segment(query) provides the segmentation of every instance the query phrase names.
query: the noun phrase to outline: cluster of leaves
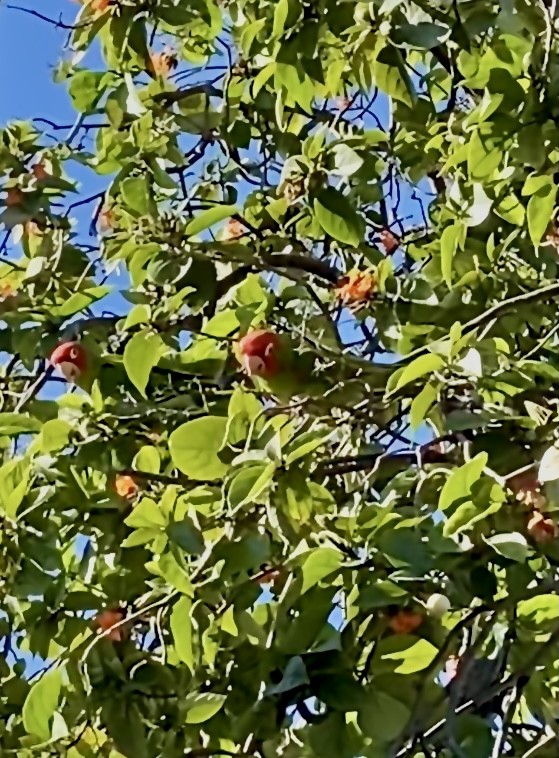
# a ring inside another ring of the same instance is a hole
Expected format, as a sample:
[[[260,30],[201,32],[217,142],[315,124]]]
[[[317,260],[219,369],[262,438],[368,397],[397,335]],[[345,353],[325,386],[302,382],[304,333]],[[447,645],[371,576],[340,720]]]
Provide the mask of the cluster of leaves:
[[[68,40],[72,55],[55,72],[79,115],[70,132],[54,122],[11,123],[0,134],[2,184],[1,349],[6,356],[0,379],[0,637],[0,753],[22,756],[241,756],[259,758],[347,758],[557,756],[559,605],[559,466],[554,446],[557,431],[559,366],[556,195],[559,164],[559,49],[554,2],[521,0],[377,0],[373,2],[212,0],[84,0]],[[281,381],[269,386],[244,375],[233,348],[240,337],[256,326],[290,337]],[[79,341],[89,365],[76,389],[52,372],[47,359],[58,342]],[[76,163],[97,176],[103,191],[85,196],[71,175]],[[444,593],[451,611],[430,613],[432,593]],[[115,270],[128,275],[123,301],[115,297]],[[30,677],[29,653],[43,661]],[[101,50],[99,71],[84,65]]]

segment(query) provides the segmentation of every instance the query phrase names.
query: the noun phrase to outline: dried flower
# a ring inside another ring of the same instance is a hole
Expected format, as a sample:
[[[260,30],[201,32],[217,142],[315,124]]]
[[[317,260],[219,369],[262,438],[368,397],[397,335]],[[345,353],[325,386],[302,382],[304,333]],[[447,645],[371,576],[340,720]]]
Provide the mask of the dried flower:
[[[339,280],[335,288],[336,298],[346,305],[357,305],[362,304],[370,300],[376,288],[377,282],[376,275],[370,272],[353,269]]]
[[[388,626],[395,634],[409,634],[416,630],[423,623],[423,616],[419,613],[408,610],[400,610],[397,614],[390,618],[388,622]]]
[[[112,209],[104,206],[101,210],[99,214],[98,223],[98,228],[101,233],[107,232],[112,230],[114,226],[114,215]]]
[[[387,255],[393,254],[398,248],[400,244],[400,239],[395,235],[387,228],[384,228],[380,233],[380,241],[385,249]]]
[[[35,178],[40,181],[48,179],[51,176],[46,169],[44,163],[40,162],[33,165],[31,170]]]
[[[533,470],[528,470],[507,480],[507,485],[516,496],[517,500],[530,508],[537,509],[543,507],[546,502],[545,497],[541,491],[541,484],[538,480]]]
[[[124,619],[124,613],[120,610],[115,610],[105,609],[94,617],[93,624],[95,628],[105,632],[110,629],[112,630],[103,636],[114,641],[120,641],[124,639],[126,635],[124,626],[120,626],[113,629],[110,628]]]
[[[534,511],[528,522],[527,531],[534,540],[539,543],[546,543],[551,541],[559,535],[559,526],[550,518],[538,511]]]
[[[0,283],[0,300],[4,301],[7,299],[15,296],[16,292],[12,285],[8,282]]]
[[[115,490],[118,495],[128,500],[133,499],[136,495],[139,489],[135,480],[130,475],[117,475],[115,480],[114,487]]]
[[[7,207],[11,207],[19,205],[24,201],[24,193],[20,189],[12,187],[6,190],[6,194],[5,203]]]
[[[82,5],[87,5],[94,16],[98,16],[100,15],[110,8],[115,5],[115,0],[82,0]]]
[[[157,76],[166,77],[178,67],[178,61],[177,56],[171,51],[166,50],[159,53],[151,53],[149,62],[148,69],[152,74]]]
[[[244,225],[236,219],[230,218],[224,227],[222,234],[222,240],[225,241],[234,240],[239,238],[243,236],[246,232]]]

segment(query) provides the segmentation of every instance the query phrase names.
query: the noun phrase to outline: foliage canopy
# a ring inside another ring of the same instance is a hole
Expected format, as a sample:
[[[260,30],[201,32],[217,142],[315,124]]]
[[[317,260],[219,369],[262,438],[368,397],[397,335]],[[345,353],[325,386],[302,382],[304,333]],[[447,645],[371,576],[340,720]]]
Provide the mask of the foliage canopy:
[[[559,40],[554,0],[377,0],[373,2],[209,0],[83,0],[55,78],[67,90],[78,116],[71,130],[53,122],[11,123],[0,132],[2,185],[1,346],[0,471],[0,753],[21,756],[332,758],[557,756],[559,673],[558,407],[559,345],[557,322],[559,234],[555,226],[559,147]],[[238,340],[256,328],[278,335],[277,357],[255,356],[265,376],[247,376]],[[75,387],[48,364],[54,347],[75,342],[84,361]],[[43,662],[30,676],[29,653]]]

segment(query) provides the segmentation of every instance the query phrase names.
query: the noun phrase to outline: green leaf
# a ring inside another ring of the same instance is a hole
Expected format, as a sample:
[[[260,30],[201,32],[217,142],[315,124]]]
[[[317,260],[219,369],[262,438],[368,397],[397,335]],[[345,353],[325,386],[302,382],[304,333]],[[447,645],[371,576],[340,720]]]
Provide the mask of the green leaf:
[[[150,528],[165,527],[167,523],[165,516],[155,501],[149,498],[142,498],[139,503],[135,506],[130,514],[123,522],[127,525],[136,528]]]
[[[480,479],[484,470],[487,465],[488,457],[487,453],[482,452],[466,463],[452,472],[446,481],[441,491],[438,504],[438,509],[444,511],[457,502],[463,501],[467,499],[471,499],[472,488]]]
[[[184,570],[171,553],[166,553],[160,557],[158,562],[155,564],[159,572],[169,585],[176,589],[183,594],[189,597],[193,597],[194,591],[190,579]]]
[[[322,431],[312,431],[301,434],[290,441],[285,450],[285,464],[288,466],[301,459],[318,449],[324,446],[328,441],[331,436],[331,432],[325,433]]]
[[[433,353],[420,356],[414,360],[402,370],[393,375],[396,379],[395,387],[390,391],[395,392],[406,385],[428,374],[438,371],[444,367],[445,361],[442,357]]]
[[[129,177],[123,180],[120,184],[120,190],[124,203],[128,209],[142,216],[152,215],[154,210],[149,181],[146,176],[139,176],[135,177]]]
[[[41,430],[41,422],[27,414],[11,413],[5,412],[0,414],[0,435],[10,435],[15,434],[37,432]]]
[[[228,466],[221,461],[218,455],[225,437],[227,425],[227,418],[219,416],[207,416],[187,422],[174,431],[169,438],[169,448],[171,457],[175,466],[183,473],[193,479],[201,481],[209,481],[221,478],[228,471]]]
[[[547,176],[537,177],[540,181],[540,185],[536,192],[532,194],[528,202],[527,211],[527,220],[530,239],[535,246],[539,245],[551,219],[554,212],[557,189],[552,176]]]
[[[503,534],[498,534],[485,539],[486,543],[492,547],[497,553],[511,560],[521,563],[525,562],[530,551],[526,538],[521,534],[517,532]]]
[[[471,528],[476,523],[485,519],[490,515],[499,511],[501,507],[506,500],[506,495],[503,489],[497,484],[487,479],[483,482],[483,486],[476,493],[475,502],[469,499],[459,504],[444,524],[443,531],[443,536],[450,536]]]
[[[189,222],[186,226],[184,232],[186,236],[191,237],[197,235],[202,231],[211,227],[217,223],[235,215],[239,212],[237,207],[233,205],[218,205],[203,211]]]
[[[383,660],[401,661],[395,669],[395,673],[406,674],[412,674],[425,669],[431,664],[438,652],[435,646],[425,639],[419,639],[409,636],[405,643],[403,636],[401,640],[407,646],[403,649],[389,653],[385,653],[381,656]]]
[[[345,177],[349,177],[358,171],[363,166],[364,161],[359,154],[346,144],[341,143],[336,145],[332,148],[336,173]]]
[[[48,741],[51,736],[51,720],[58,705],[62,686],[62,669],[54,668],[42,675],[31,688],[23,704],[22,717],[24,728],[28,733],[36,736],[42,741]]]
[[[226,695],[214,693],[202,693],[189,695],[185,698],[184,705],[187,708],[186,723],[195,724],[204,723],[217,714],[224,704],[226,699]]]
[[[94,303],[100,300],[110,292],[112,288],[105,286],[94,287],[80,292],[73,293],[62,305],[53,308],[53,312],[58,316],[70,316],[80,312]]]
[[[194,525],[190,519],[186,518],[180,521],[171,522],[167,527],[167,533],[170,541],[177,545],[183,550],[189,554],[198,555],[202,553],[204,549],[204,542],[202,534]]]
[[[142,331],[135,334],[127,343],[124,351],[123,360],[124,367],[129,378],[132,383],[144,398],[146,388],[152,369],[158,364],[160,359],[167,353],[168,348],[158,334],[147,331]]]
[[[499,204],[494,207],[495,213],[505,220],[517,226],[523,226],[525,220],[526,212],[524,207],[512,190],[507,197],[502,200]]]
[[[230,504],[234,508],[242,507],[243,505],[258,502],[263,492],[267,490],[274,477],[277,467],[274,462],[252,465],[243,469],[232,479],[228,496]]]
[[[443,43],[451,35],[451,30],[447,27],[432,23],[426,22],[421,22],[414,24],[400,24],[394,28],[393,35],[394,41],[399,44],[404,43],[417,48],[427,50],[434,48]]]
[[[8,461],[0,467],[0,507],[9,518],[15,519],[17,511],[30,487],[31,481],[31,473],[29,460],[25,458],[17,458]]]
[[[103,89],[100,85],[106,74],[103,72],[95,72],[86,70],[77,72],[71,77],[68,90],[74,107],[78,112],[86,114],[93,113],[103,94]]]
[[[122,327],[124,331],[126,331],[139,324],[146,324],[150,322],[151,316],[151,310],[149,305],[139,304],[133,307],[129,312]]]
[[[171,613],[170,620],[170,627],[176,652],[181,661],[187,665],[191,672],[194,672],[195,664],[193,641],[193,635],[191,611],[192,611],[192,600],[188,597],[183,595],[175,604]]]
[[[295,690],[304,685],[308,684],[309,680],[304,661],[300,656],[295,656],[289,660],[283,673],[283,677],[277,684],[268,686],[265,691],[265,696],[279,695],[285,693]]]
[[[388,742],[397,738],[405,728],[411,714],[409,707],[391,695],[375,688],[363,701],[359,709],[358,720],[359,726],[364,733],[376,741]]]
[[[455,222],[443,230],[440,241],[441,247],[441,271],[443,279],[449,288],[452,288],[453,268],[453,263],[455,254],[465,235],[465,226],[459,222]]]
[[[273,22],[272,33],[273,37],[281,37],[284,31],[289,11],[289,0],[277,0],[279,1],[275,4]]]
[[[149,445],[145,445],[140,448],[133,461],[133,468],[139,471],[151,473],[159,473],[161,466],[161,460],[159,452],[156,447]]]
[[[439,385],[434,383],[428,382],[422,389],[412,400],[410,411],[410,423],[413,430],[417,430],[423,422],[429,410],[436,400],[440,389]]]
[[[388,95],[402,102],[412,108],[417,98],[412,81],[407,71],[404,59],[400,51],[392,45],[389,44],[380,51],[373,65],[373,74],[376,85]]]
[[[332,238],[353,247],[357,247],[363,240],[365,228],[364,222],[346,197],[338,190],[331,186],[320,191],[314,202],[314,214],[323,230]]]
[[[63,449],[68,444],[69,438],[72,428],[68,422],[61,419],[52,419],[44,423],[41,434],[41,448],[43,452],[51,452]]]
[[[559,617],[559,596],[555,594],[543,594],[526,600],[520,601],[517,606],[517,617],[524,625],[534,629],[545,629],[549,627],[554,627]]]
[[[302,565],[302,569],[303,581],[301,591],[301,596],[324,578],[335,571],[341,566],[343,559],[341,552],[336,549],[327,547],[319,547],[310,553]]]
[[[149,754],[146,739],[146,730],[137,705],[127,699],[115,697],[109,689],[102,702],[101,709],[102,723],[106,726],[107,732],[113,743],[115,748],[112,752],[129,758],[148,758]]]
[[[470,177],[474,180],[478,181],[490,176],[498,169],[502,159],[502,152],[493,143],[490,137],[486,135],[482,135],[479,130],[474,131],[469,140],[468,159],[468,172]]]

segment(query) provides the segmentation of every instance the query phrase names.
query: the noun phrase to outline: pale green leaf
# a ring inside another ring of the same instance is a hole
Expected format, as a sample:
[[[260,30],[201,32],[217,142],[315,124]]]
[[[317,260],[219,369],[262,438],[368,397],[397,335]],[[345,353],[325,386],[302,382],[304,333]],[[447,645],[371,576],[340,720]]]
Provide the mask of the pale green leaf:
[[[206,722],[216,714],[223,706],[226,699],[226,695],[213,693],[201,693],[187,696],[184,702],[185,707],[187,708],[186,723],[195,724]]]
[[[63,449],[68,444],[69,438],[72,428],[68,422],[62,419],[52,419],[44,423],[41,434],[41,448],[43,452],[51,452]]]
[[[23,704],[22,712],[23,726],[28,733],[36,736],[42,741],[48,741],[51,736],[51,720],[58,705],[62,686],[62,672],[60,668],[53,668],[36,681],[31,688]]]
[[[422,389],[412,400],[410,411],[410,423],[413,430],[417,430],[423,422],[429,410],[438,397],[439,389],[439,385],[429,382]]]
[[[159,335],[152,332],[142,331],[135,334],[126,345],[123,357],[123,362],[126,372],[132,383],[144,397],[146,388],[151,372],[168,349]]]
[[[123,180],[120,185],[120,190],[124,203],[129,210],[134,212],[139,215],[150,215],[153,209],[153,201],[151,197],[151,189],[148,180],[146,176],[138,176],[134,177],[129,177]]]
[[[222,462],[218,456],[225,436],[227,425],[227,418],[219,416],[205,416],[188,422],[182,425],[171,434],[169,440],[169,450],[174,464],[180,471],[193,479],[201,481],[209,481],[221,478],[228,471],[228,466]]]
[[[549,626],[554,626],[559,618],[559,596],[556,594],[543,594],[519,602],[517,606],[517,616],[523,625],[538,629],[544,629]]]
[[[463,239],[465,228],[463,224],[459,222],[455,222],[443,230],[440,241],[441,249],[441,272],[444,280],[449,288],[452,286],[453,270],[453,263],[455,255],[459,245]]]
[[[555,206],[557,189],[552,176],[547,175],[537,178],[542,180],[539,189],[529,198],[527,209],[527,220],[530,239],[535,246],[539,245],[552,217]]]
[[[139,503],[135,506],[130,514],[125,520],[125,524],[131,527],[138,528],[150,528],[165,527],[167,522],[163,512],[152,498],[142,498]]]
[[[159,452],[155,446],[147,445],[140,448],[133,461],[133,468],[139,471],[154,473],[159,473],[161,466],[161,460]]]
[[[197,235],[201,232],[213,226],[217,223],[238,213],[238,208],[233,205],[218,205],[203,211],[190,221],[186,226],[184,232],[186,236],[191,237]]]
[[[438,505],[438,509],[444,511],[457,502],[464,501],[471,498],[472,488],[480,479],[489,459],[487,453],[482,452],[466,463],[452,472],[446,481],[441,491]]]
[[[175,604],[171,613],[170,620],[170,627],[173,638],[175,649],[181,661],[185,663],[193,673],[195,665],[193,642],[192,618],[191,614],[192,608],[192,600],[188,597],[183,595]]]
[[[438,651],[434,645],[425,639],[408,638],[412,641],[415,639],[409,646],[402,650],[390,653],[386,653],[382,655],[382,659],[401,661],[395,669],[395,673],[406,674],[412,674],[425,669],[432,663]]]
[[[341,553],[337,549],[326,547],[319,547],[310,553],[302,565],[302,569],[303,581],[301,591],[301,595],[314,586],[324,578],[338,569],[342,563],[343,557]]]
[[[408,384],[428,374],[431,374],[442,369],[445,364],[444,360],[441,356],[431,353],[421,356],[415,359],[400,372],[398,373],[396,383],[392,391],[396,391]]]

